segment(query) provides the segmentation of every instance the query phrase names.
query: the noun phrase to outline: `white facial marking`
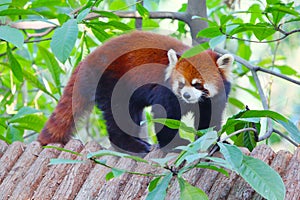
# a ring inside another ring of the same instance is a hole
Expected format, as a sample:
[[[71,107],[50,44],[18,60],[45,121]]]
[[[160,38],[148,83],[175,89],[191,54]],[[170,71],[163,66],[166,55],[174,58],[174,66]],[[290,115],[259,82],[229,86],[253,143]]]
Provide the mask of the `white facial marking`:
[[[173,70],[176,65],[177,61],[178,61],[176,53],[173,49],[170,49],[167,54],[168,55],[169,65],[166,69],[165,72],[165,81],[170,78],[171,75]]]
[[[184,101],[188,103],[194,103],[198,102],[203,94],[204,93],[200,90],[198,90],[193,87],[188,86],[184,86],[186,87],[183,87],[180,93],[181,93],[181,96]]]
[[[215,96],[218,92],[216,87],[215,86],[215,85],[209,83],[205,83],[204,86],[204,88],[208,90],[209,94],[208,96],[211,97]]]
[[[178,81],[174,81],[172,85],[172,89],[175,94],[177,94],[177,93],[179,86],[179,82]]]
[[[195,122],[195,114],[191,111],[190,111],[181,117],[181,121],[184,123],[189,127],[193,127],[195,128],[194,124]]]
[[[191,83],[193,84],[200,83],[202,82],[198,79],[193,79]]]

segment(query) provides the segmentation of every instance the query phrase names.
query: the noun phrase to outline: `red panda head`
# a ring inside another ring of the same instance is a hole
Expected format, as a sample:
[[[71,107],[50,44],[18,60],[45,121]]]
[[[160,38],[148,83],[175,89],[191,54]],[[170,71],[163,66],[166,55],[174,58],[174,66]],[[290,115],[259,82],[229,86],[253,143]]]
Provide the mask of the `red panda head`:
[[[168,52],[169,65],[166,70],[165,75],[165,80],[170,79],[171,86],[174,93],[188,103],[195,103],[201,100],[202,97],[206,97],[211,98],[217,95],[224,87],[224,80],[230,82],[231,67],[233,63],[234,59],[232,55],[226,54],[220,57],[215,53],[211,51],[205,51],[197,55],[190,58],[178,60],[176,53],[172,48]]]

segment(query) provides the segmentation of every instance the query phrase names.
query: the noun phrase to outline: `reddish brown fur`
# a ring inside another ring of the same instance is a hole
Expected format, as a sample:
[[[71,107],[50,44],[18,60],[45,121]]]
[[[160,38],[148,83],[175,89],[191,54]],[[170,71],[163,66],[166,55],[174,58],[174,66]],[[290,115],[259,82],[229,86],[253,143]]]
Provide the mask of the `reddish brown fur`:
[[[65,87],[63,95],[59,101],[57,106],[40,134],[37,140],[43,145],[55,142],[64,143],[68,142],[71,137],[73,131],[74,125],[74,119],[73,110],[77,110],[77,112],[83,112],[88,109],[85,98],[84,97],[76,99],[76,103],[72,103],[72,99],[73,91],[79,71],[81,67],[80,63],[79,65],[75,70],[72,75],[66,87]]]
[[[208,50],[189,58],[180,60],[176,66],[176,70],[185,77],[185,78],[189,83],[190,84],[193,79],[196,78],[200,79],[203,85],[205,83],[210,83],[216,86],[219,88],[223,86],[223,82],[222,78],[225,79],[225,78],[222,73],[222,69],[219,70],[217,65],[216,62],[218,58],[217,54],[209,50]],[[227,70],[229,69],[224,69]]]
[[[157,64],[168,65],[167,52],[170,49],[174,49],[179,55],[190,48],[179,41],[170,37],[146,32],[135,31],[135,32],[118,37],[107,42],[93,52],[85,60],[84,59],[73,73],[55,110],[52,114],[38,138],[42,145],[54,142],[66,143],[71,138],[76,120],[85,113],[89,113],[95,101],[95,93],[99,79],[103,73],[105,69],[110,68],[118,79],[130,69],[136,66],[145,64],[146,65],[153,62]],[[205,81],[214,79],[218,82],[220,76],[217,75],[218,70],[212,69],[211,63],[216,61],[207,56],[206,52],[187,60],[195,66],[202,66],[200,72]],[[152,77],[154,76],[163,81],[165,72],[160,69],[154,69],[150,71],[138,76],[133,76],[127,81],[137,84],[138,82],[147,81],[147,77]],[[187,68],[180,70],[188,77]],[[202,59],[202,63],[198,63],[198,58]]]

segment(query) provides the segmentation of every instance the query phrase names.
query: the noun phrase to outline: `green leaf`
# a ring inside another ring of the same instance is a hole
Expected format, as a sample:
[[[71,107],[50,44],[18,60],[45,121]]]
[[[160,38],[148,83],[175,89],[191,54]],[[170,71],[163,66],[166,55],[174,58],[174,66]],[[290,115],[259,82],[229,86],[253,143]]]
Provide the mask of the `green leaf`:
[[[257,23],[256,25],[255,23],[255,28],[252,29],[254,34],[255,35],[257,39],[261,41],[274,34],[276,31],[273,26],[271,26],[267,23]]]
[[[241,117],[245,118],[250,117],[267,117],[271,118],[284,127],[289,133],[294,140],[298,143],[300,143],[300,132],[294,123],[289,120],[282,115],[276,112],[268,110],[250,110],[243,113]]]
[[[132,28],[126,24],[118,21],[113,21],[115,20],[107,22],[107,25],[111,26],[120,30],[127,31],[132,30]]]
[[[148,10],[143,6],[139,3],[137,3],[136,6],[136,8],[138,12],[142,17],[144,19],[148,19],[150,15]]]
[[[6,141],[11,144],[12,142],[17,141],[23,141],[23,138],[24,130],[20,130],[19,128],[14,125],[10,124],[7,129],[6,132]]]
[[[0,11],[0,16],[11,16],[18,15],[16,16],[25,15],[41,15],[37,12],[36,12],[33,10],[18,9],[14,8],[10,8],[5,10]]]
[[[190,158],[189,156],[194,154],[198,154],[198,151],[204,152],[207,151],[208,148],[217,141],[218,136],[216,131],[210,131],[208,132],[196,140],[195,142],[191,143],[187,146],[182,147],[178,147],[175,149],[181,149],[185,151],[181,152],[175,162],[175,166],[177,167],[187,158],[191,160],[196,158],[198,156],[204,156],[204,154],[195,155],[195,157],[191,156]]]
[[[148,191],[150,192],[154,190],[152,189],[155,189],[159,181],[162,177],[163,176],[158,176],[160,177],[157,177],[151,180],[150,184],[149,182]]]
[[[134,160],[138,162],[141,162],[148,163],[148,161],[139,157],[130,155],[128,154],[117,152],[109,150],[101,150],[96,152],[90,153],[86,156],[88,157],[86,158],[99,157],[107,155],[120,157],[124,158],[128,158]]]
[[[225,159],[228,163],[232,165],[233,169],[237,170],[238,169],[239,169],[242,163],[243,157],[243,155],[240,149],[237,147],[236,146],[223,143],[218,142],[218,146],[220,147],[220,151],[223,155]]]
[[[273,5],[271,4],[277,4],[281,2],[281,0],[266,0],[267,4]]]
[[[272,67],[276,67],[276,69],[279,69],[281,73],[287,75],[291,76],[293,75],[297,76],[298,72],[296,70],[289,66],[285,65],[276,65]]]
[[[152,158],[151,160],[157,163],[162,167],[166,166],[167,163],[176,157],[175,155],[171,156],[168,156],[164,158]]]
[[[36,132],[40,132],[44,126],[47,120],[44,116],[33,114],[27,114],[29,115],[25,115],[16,119],[11,120],[10,118],[9,123],[14,123],[15,126],[20,128],[29,130],[33,130]]]
[[[110,35],[108,34],[103,30],[102,31],[102,27],[98,25],[94,25],[90,24],[88,26],[92,28],[92,31],[96,38],[101,42],[103,42],[110,38]]]
[[[243,160],[241,166],[237,170],[237,171],[255,190],[257,192],[265,198],[267,199],[278,200],[282,200],[285,198],[285,194],[286,192],[284,184],[279,174],[268,165],[262,161],[248,156],[243,155]]]
[[[77,21],[74,19],[69,19],[68,21],[63,24],[61,28],[56,29],[53,35],[50,45],[52,51],[58,59],[60,62],[64,63],[70,55],[76,41],[78,33],[78,28]]]
[[[265,10],[265,12],[270,13],[272,14],[273,18],[273,22],[276,26],[279,23],[286,14],[292,15],[296,17],[299,17],[299,13],[292,7],[292,4],[278,4],[274,5],[268,5],[268,6]]]
[[[202,190],[198,188],[193,186],[183,179],[184,178],[178,177],[177,179],[179,183],[180,189],[180,199],[183,200],[209,200],[209,199],[205,192]]]
[[[114,175],[112,171],[108,173],[107,173],[105,178],[106,180],[107,181],[108,181],[114,178]]]
[[[209,27],[204,29],[199,32],[198,31],[197,37],[201,37],[212,38],[222,35],[223,35],[221,31],[220,32],[220,27],[216,26],[212,27]]]
[[[125,172],[126,174],[126,170],[119,169],[115,168],[112,168],[112,172],[115,178],[120,176],[124,174]]]
[[[81,11],[80,12],[77,16],[76,19],[79,24],[83,19],[84,21],[84,19],[88,14],[91,10],[91,8],[87,8]]]
[[[240,41],[238,42],[239,50],[237,53],[239,56],[247,60],[251,60],[250,59],[252,52],[249,44],[245,44],[247,43],[243,41]]]
[[[228,172],[225,169],[218,167],[214,165],[213,164],[215,163],[205,162],[201,162],[196,165],[194,166],[198,168],[209,169],[219,172],[228,177],[230,177]]]
[[[79,153],[75,151],[74,151],[59,147],[47,145],[47,146],[42,147],[46,149],[47,148],[55,149],[59,151],[70,153],[78,156],[82,156],[83,155]]]
[[[24,78],[32,84],[37,88],[41,90],[53,98],[57,101],[58,101],[56,97],[46,89],[44,85],[38,80],[36,76],[32,75],[32,73],[23,69],[23,74]]]
[[[196,160],[200,160],[198,159],[204,158],[209,154],[207,153],[196,153],[198,154],[194,154],[186,156],[185,159],[187,162],[187,163],[191,163],[195,161]]]
[[[24,37],[21,31],[17,29],[13,28],[12,28],[9,26],[0,26],[0,39],[4,40],[11,43],[17,47],[21,49],[24,43]]]
[[[209,44],[210,43],[207,42],[197,45],[186,51],[182,54],[181,58],[187,58],[192,57],[199,54],[200,53],[204,51],[209,48]]]
[[[180,121],[180,120],[169,119],[163,118],[154,118],[156,119],[152,119],[151,123],[159,123],[164,125],[168,127],[168,128],[175,129],[180,129],[186,131],[184,132],[194,133],[196,136],[197,131],[193,128],[192,127],[188,127],[185,123]],[[143,121],[142,124],[144,123]]]
[[[213,49],[218,45],[226,40],[226,35],[221,35],[216,37],[215,37],[210,40],[209,43],[210,48]]]
[[[253,131],[245,131],[238,135],[236,140],[234,140],[234,144],[238,146],[246,147],[247,148],[251,151],[256,147],[257,142],[255,140],[255,136]],[[248,125],[247,129],[249,127]],[[245,126],[244,128],[246,128]]]
[[[217,141],[218,137],[218,135],[216,131],[209,131],[206,133],[194,142],[188,145],[191,146],[197,146],[197,151],[207,151],[211,145],[212,145]]]
[[[229,97],[228,100],[229,103],[235,106],[240,109],[244,109],[245,107],[244,103],[243,103],[239,100],[237,98]]]
[[[65,164],[74,164],[81,163],[85,163],[85,161],[83,160],[78,160],[64,159],[56,158],[52,158],[51,160],[50,158],[50,163],[49,163],[50,165]]]
[[[169,173],[164,177],[162,179],[151,192],[149,192],[146,198],[146,200],[152,200],[165,199],[165,197],[167,193],[166,191],[172,178],[172,173]]]
[[[263,11],[261,9],[259,4],[254,4],[250,6],[248,10],[251,14],[250,23],[254,24],[256,23],[256,19],[261,18],[262,18],[262,15]]]
[[[18,80],[18,81],[22,82],[23,80],[23,74],[22,69],[19,63],[15,57],[13,55],[9,46],[8,44],[7,46],[7,53],[10,66],[11,69],[14,75]]]
[[[60,81],[60,74],[63,72],[55,58],[49,51],[41,46],[38,46],[40,52],[44,59],[53,79],[57,89],[59,92],[60,93],[61,82]]]
[[[11,119],[10,117],[10,122],[12,122],[13,121],[21,118],[25,116],[23,115],[27,115],[36,113],[40,113],[41,111],[35,109],[30,107],[22,107]]]
[[[2,0],[0,4],[0,11],[5,10],[8,8],[12,1],[13,0]]]

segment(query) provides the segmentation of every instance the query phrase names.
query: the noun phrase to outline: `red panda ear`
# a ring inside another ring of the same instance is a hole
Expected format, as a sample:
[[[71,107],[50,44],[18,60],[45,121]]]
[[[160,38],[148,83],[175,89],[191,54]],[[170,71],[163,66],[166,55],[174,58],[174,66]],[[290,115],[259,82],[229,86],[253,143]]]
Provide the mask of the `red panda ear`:
[[[176,53],[173,49],[170,49],[167,54],[168,55],[169,65],[166,69],[165,74],[165,80],[169,79],[172,73],[172,71],[176,65],[176,64],[178,60]]]
[[[217,60],[217,64],[219,68],[224,74],[226,79],[229,80],[230,80],[231,76],[231,66],[233,65],[234,57],[230,54],[225,54],[222,56]]]

